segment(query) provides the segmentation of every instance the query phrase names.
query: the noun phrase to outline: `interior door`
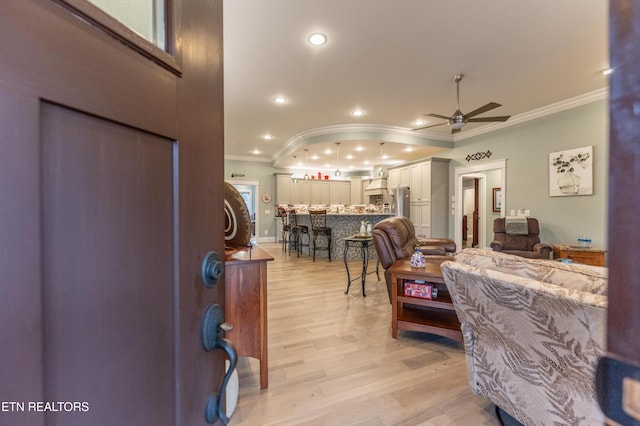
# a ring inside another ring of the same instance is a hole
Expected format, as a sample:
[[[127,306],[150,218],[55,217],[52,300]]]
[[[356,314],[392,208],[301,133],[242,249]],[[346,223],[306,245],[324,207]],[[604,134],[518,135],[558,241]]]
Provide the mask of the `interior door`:
[[[0,268],[3,280],[0,291],[0,424],[57,425],[205,425],[205,405],[210,394],[216,393],[223,374],[224,358],[222,351],[205,352],[200,339],[200,319],[208,303],[224,304],[224,283],[205,289],[201,279],[201,263],[207,251],[224,251],[223,187],[222,0],[175,0],[169,8],[168,53],[158,50],[84,0],[3,0],[0,18],[0,188]]]

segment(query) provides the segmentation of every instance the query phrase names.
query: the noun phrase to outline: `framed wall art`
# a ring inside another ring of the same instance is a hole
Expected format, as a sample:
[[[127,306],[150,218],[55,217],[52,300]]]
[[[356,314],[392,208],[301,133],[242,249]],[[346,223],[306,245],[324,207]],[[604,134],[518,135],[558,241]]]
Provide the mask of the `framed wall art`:
[[[492,208],[493,212],[500,212],[502,208],[502,195],[501,188],[497,187],[499,188],[493,188],[493,195]]]
[[[593,146],[586,146],[584,147],[549,153],[549,196],[562,196],[593,195]]]

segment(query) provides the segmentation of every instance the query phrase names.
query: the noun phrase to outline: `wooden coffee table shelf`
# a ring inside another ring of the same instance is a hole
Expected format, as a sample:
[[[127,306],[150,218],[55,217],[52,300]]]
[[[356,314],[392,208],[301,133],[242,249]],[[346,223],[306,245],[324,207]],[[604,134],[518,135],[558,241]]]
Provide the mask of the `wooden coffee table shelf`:
[[[389,268],[393,285],[392,292],[392,336],[396,338],[399,330],[419,331],[444,336],[462,342],[462,334],[460,330],[460,323],[455,312],[451,299],[443,279],[439,262],[435,263],[428,262],[424,269],[411,268],[409,259],[403,259],[396,262]],[[438,289],[437,299],[431,300],[404,296],[404,280],[420,280],[428,282]]]

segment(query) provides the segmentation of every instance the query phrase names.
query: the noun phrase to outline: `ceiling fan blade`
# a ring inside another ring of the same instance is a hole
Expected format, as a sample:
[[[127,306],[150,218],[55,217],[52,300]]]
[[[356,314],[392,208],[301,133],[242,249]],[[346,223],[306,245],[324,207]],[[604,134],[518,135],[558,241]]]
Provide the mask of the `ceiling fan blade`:
[[[509,116],[495,116],[493,117],[488,117],[472,118],[467,120],[467,122],[502,122],[506,121],[511,117]]]
[[[491,102],[487,104],[470,112],[470,113],[464,115],[465,118],[470,118],[483,113],[499,107],[502,105],[494,102]]]
[[[435,118],[439,118],[443,119],[448,120],[450,119],[450,117],[437,114],[431,113],[427,114],[425,114],[423,115],[430,116]]]
[[[445,123],[441,123],[433,125],[431,125],[423,127],[413,129],[411,130],[415,131],[421,130],[429,128],[444,125],[449,123],[447,122]]]
[[[451,134],[453,134],[457,133],[461,131],[461,128],[452,128]]]

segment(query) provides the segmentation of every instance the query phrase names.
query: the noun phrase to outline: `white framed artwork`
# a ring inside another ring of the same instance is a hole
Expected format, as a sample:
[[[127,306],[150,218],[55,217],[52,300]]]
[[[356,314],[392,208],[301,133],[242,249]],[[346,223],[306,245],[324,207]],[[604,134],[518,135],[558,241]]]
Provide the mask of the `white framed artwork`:
[[[549,196],[562,196],[593,195],[593,146],[586,146],[578,148],[549,153]]]

